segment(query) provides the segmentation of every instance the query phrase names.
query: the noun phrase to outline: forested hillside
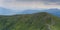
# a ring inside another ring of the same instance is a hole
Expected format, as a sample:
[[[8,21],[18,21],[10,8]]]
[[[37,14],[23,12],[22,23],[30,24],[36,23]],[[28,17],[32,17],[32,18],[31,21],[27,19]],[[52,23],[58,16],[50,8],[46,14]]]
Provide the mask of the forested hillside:
[[[41,13],[28,14],[22,14],[18,15],[6,16],[0,15],[0,30],[60,30],[60,18],[59,18],[56,16],[54,16],[45,12],[39,12]]]

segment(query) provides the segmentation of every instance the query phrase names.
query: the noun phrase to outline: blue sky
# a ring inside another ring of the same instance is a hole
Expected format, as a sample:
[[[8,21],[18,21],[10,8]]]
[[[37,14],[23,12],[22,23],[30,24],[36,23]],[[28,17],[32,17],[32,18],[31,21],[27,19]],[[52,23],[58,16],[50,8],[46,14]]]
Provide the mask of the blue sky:
[[[42,9],[43,8],[43,9],[49,9],[49,8],[59,8],[60,9],[60,0],[0,0],[0,7],[6,8],[6,9],[10,9],[9,11],[18,12],[18,11],[22,11],[27,9]],[[4,10],[2,12],[4,12]],[[0,12],[0,14],[2,13]],[[1,11],[1,10],[0,11]],[[6,11],[6,10],[5,10]],[[10,13],[10,12],[9,13]]]

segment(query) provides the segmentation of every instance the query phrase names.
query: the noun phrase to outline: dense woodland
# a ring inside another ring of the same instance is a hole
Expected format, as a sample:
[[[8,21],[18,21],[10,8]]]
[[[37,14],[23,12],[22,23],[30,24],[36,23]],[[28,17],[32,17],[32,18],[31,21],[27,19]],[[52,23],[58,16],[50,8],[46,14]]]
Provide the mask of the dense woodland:
[[[41,13],[28,14],[22,14],[18,15],[6,16],[0,15],[0,30],[60,30],[60,18],[58,18],[58,17],[48,13],[44,12],[39,12]]]

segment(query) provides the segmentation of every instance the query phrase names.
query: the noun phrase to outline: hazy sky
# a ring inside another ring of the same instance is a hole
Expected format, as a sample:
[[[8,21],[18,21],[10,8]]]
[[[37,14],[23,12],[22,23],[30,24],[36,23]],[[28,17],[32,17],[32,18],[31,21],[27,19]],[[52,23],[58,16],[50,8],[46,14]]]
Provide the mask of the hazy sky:
[[[0,0],[0,7],[2,7],[12,9],[29,9],[42,8],[60,8],[60,0]]]

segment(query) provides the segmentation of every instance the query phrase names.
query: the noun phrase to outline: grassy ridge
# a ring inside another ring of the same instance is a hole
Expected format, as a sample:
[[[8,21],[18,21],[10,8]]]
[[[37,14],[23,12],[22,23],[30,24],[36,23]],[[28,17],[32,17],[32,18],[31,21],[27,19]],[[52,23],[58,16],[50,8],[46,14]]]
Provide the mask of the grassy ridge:
[[[60,30],[60,26],[59,28],[60,24],[60,18],[57,17],[52,15],[45,12],[40,12],[42,13],[29,14],[19,15],[7,16],[0,16],[0,30]]]

